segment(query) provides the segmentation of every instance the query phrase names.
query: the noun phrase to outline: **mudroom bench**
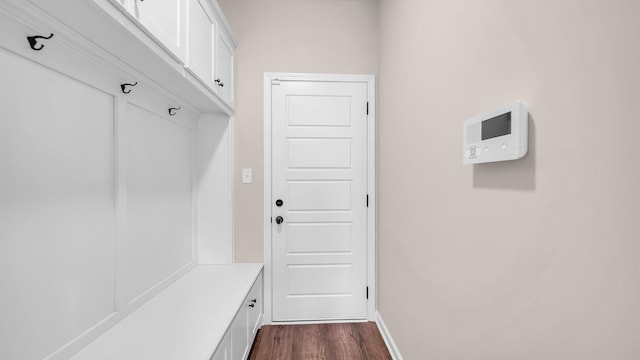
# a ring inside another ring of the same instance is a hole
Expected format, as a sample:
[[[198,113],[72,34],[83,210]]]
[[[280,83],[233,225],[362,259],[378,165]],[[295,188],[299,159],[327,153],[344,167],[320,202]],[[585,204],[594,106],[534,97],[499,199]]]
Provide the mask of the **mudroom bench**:
[[[74,356],[72,360],[234,360],[246,359],[256,334],[262,322],[262,264],[234,264],[230,265],[199,265],[125,318]]]

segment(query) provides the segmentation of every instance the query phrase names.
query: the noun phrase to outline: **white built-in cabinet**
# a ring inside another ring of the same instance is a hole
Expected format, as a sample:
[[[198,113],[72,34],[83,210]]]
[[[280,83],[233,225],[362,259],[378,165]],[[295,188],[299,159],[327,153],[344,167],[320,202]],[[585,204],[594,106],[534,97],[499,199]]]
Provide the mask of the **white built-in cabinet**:
[[[208,0],[187,0],[189,11],[189,34],[198,34],[189,38],[189,52],[187,64],[187,69],[200,79],[204,85],[216,93],[226,104],[234,105],[234,58],[235,46],[216,12]]]
[[[229,359],[246,359],[256,334],[261,318],[262,298],[262,275],[260,275],[243,303],[243,305],[236,316],[231,327],[231,347],[232,357]]]
[[[125,6],[150,34],[158,39],[173,54],[184,63],[186,69],[191,73],[205,86],[232,108],[234,104],[234,55],[236,45],[216,2],[209,0],[167,0],[161,1],[121,0],[130,2]]]
[[[67,0],[63,2],[43,0],[3,0],[0,4],[0,119],[0,317],[0,359],[68,359],[200,264],[229,264],[233,262],[233,97],[235,40],[215,0]],[[261,321],[261,276],[246,298],[222,342],[218,345],[214,359],[240,359],[246,357]],[[27,37],[40,36],[30,43]]]
[[[236,44],[226,22],[216,2],[211,0],[165,0],[161,1],[139,0],[123,0],[116,4],[122,4],[129,14],[139,21],[145,31],[155,38],[174,55],[197,80],[220,99],[228,106],[234,108],[234,56]]]
[[[258,330],[262,321],[262,274],[260,274],[251,289],[234,319],[230,329],[224,336],[211,360],[224,360],[247,359]]]
[[[216,0],[67,0],[63,2],[44,0],[30,0],[28,5],[33,4],[61,22],[75,29],[80,36],[87,38],[119,60],[132,66],[154,81],[164,85],[172,92],[190,100],[193,105],[208,112],[223,112],[230,115],[234,107],[234,57],[236,45],[235,38]],[[13,3],[18,0],[6,0]]]

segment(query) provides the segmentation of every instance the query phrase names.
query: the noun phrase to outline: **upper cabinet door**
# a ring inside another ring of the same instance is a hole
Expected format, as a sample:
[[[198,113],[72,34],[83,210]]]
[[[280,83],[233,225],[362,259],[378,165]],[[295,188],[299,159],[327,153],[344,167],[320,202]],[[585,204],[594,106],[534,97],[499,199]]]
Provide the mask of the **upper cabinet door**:
[[[213,91],[217,93],[217,87],[213,80],[214,43],[216,27],[213,14],[206,3],[206,0],[189,0],[189,40],[188,59],[185,67],[196,76],[203,83]]]
[[[219,88],[218,93],[223,100],[233,107],[234,101],[234,78],[235,48],[233,44],[223,31],[217,31],[215,53],[215,71],[214,80]]]
[[[175,55],[184,62],[186,55],[186,32],[184,31],[186,20],[186,0],[164,0],[160,1],[154,0],[135,0],[134,13],[136,17],[147,29],[155,37]]]

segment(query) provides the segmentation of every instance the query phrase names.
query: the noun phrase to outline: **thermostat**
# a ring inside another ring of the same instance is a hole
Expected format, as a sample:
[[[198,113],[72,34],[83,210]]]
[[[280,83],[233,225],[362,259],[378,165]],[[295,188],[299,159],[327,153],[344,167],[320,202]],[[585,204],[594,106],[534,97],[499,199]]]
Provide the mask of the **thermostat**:
[[[514,160],[522,158],[528,152],[528,111],[520,100],[464,121],[463,134],[463,164],[471,164]]]

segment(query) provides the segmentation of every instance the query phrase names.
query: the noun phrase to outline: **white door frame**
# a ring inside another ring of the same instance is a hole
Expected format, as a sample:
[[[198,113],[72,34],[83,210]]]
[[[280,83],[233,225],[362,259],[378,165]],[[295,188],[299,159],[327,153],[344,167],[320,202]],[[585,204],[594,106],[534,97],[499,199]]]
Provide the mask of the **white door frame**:
[[[272,113],[271,106],[272,94],[271,87],[272,81],[283,80],[290,80],[324,82],[357,82],[366,83],[368,88],[368,100],[367,167],[367,186],[369,205],[367,209],[367,255],[367,284],[368,288],[367,317],[369,321],[376,321],[377,280],[376,245],[376,110],[376,84],[374,75],[315,74],[307,73],[264,73],[264,80],[264,228],[264,315],[263,320],[264,324],[272,324],[272,249],[271,196],[272,176],[271,172],[272,142]]]

